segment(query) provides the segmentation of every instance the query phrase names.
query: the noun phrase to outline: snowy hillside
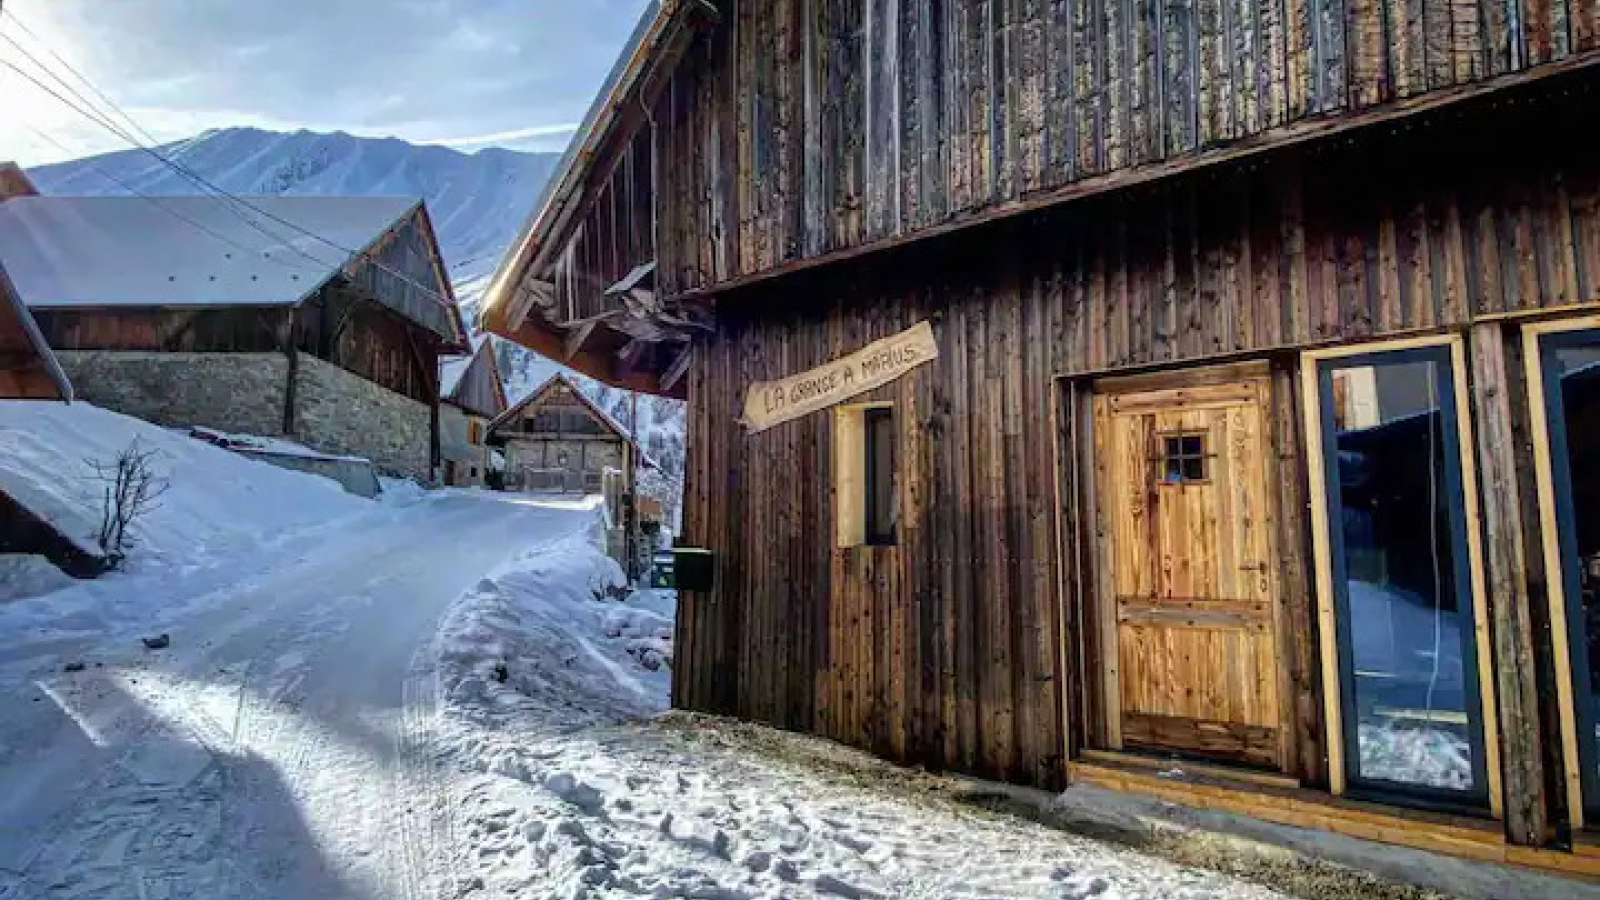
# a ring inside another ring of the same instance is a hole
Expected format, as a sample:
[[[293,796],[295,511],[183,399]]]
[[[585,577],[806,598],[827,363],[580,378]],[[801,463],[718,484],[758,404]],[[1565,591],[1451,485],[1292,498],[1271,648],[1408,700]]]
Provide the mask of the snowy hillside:
[[[329,522],[365,511],[371,503],[347,494],[330,479],[291,472],[249,459],[173,431],[81,402],[70,405],[0,400],[0,488],[52,522],[70,538],[92,551],[99,519],[103,484],[92,466],[111,463],[131,444],[152,454],[151,471],[169,487],[145,518],[133,524],[133,562],[138,565],[157,560],[192,565],[254,549],[280,533]],[[244,507],[253,510],[248,518],[237,515]]]
[[[425,198],[458,294],[472,320],[478,300],[505,249],[525,223],[559,160],[559,154],[532,154],[492,148],[469,154],[442,147],[413,145],[397,139],[376,139],[308,132],[280,133],[248,128],[210,131],[163,150],[218,187],[236,194],[275,195],[412,196]],[[185,195],[199,192],[193,184],[141,151],[132,150],[30,170],[42,193],[56,195],[106,195],[110,194]],[[680,484],[686,425],[682,403],[640,397],[636,433],[641,445],[664,470],[661,482],[670,491]],[[512,402],[524,397],[562,367],[519,346],[496,341],[498,360]],[[634,425],[629,397],[581,377],[575,379],[621,423]]]

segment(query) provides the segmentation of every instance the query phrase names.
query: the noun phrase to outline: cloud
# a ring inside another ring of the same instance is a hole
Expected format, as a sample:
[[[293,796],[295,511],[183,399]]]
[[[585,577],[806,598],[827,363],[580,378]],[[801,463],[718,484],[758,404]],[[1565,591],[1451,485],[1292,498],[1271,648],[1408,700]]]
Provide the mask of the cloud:
[[[581,119],[649,0],[273,0],[267,3],[218,0],[5,0],[6,9],[22,19],[158,136],[168,140],[206,128],[240,125],[337,130],[462,147],[502,145],[560,148]],[[118,150],[120,142],[68,112],[39,125],[66,144]]]
[[[419,143],[439,144],[454,147],[467,147],[515,143],[537,138],[569,137],[581,126],[577,123],[533,127],[473,136],[424,140]]]

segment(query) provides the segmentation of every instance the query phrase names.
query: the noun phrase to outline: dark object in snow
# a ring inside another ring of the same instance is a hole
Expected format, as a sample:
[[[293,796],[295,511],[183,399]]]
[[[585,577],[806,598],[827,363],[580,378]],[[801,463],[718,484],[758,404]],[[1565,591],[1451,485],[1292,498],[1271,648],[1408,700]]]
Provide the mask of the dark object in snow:
[[[86,669],[86,664],[80,661],[75,661],[64,664],[63,671],[68,673],[81,672]]]
[[[493,672],[493,676],[496,681],[500,683],[505,683],[509,677],[509,673],[507,665],[503,662],[495,663]]]
[[[166,632],[154,637],[146,637],[141,639],[144,645],[147,649],[154,650],[164,649],[170,646],[170,636]]]

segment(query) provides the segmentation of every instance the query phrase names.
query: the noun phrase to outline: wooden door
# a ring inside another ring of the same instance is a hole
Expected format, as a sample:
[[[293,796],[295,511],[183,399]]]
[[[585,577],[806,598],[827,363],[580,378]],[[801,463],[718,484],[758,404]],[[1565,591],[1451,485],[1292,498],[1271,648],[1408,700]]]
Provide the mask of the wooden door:
[[[1105,679],[1106,735],[1111,746],[1167,751],[1276,767],[1282,758],[1282,684],[1270,479],[1279,476],[1270,461],[1267,416],[1270,385],[1264,377],[1218,383],[1104,394],[1095,397],[1095,432],[1102,562],[1100,611]]]

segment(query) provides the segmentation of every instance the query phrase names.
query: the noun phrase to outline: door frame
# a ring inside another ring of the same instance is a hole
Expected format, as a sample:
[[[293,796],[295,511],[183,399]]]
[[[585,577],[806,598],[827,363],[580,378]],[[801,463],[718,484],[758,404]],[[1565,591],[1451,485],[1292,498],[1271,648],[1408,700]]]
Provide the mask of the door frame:
[[[1314,581],[1319,624],[1320,649],[1330,792],[1336,796],[1346,794],[1348,781],[1336,595],[1334,589],[1320,382],[1321,365],[1328,361],[1415,349],[1446,347],[1451,364],[1467,555],[1466,565],[1474,617],[1473,625],[1486,784],[1491,817],[1502,818],[1501,769],[1496,696],[1484,570],[1475,443],[1464,338],[1459,334],[1452,333],[1391,340],[1381,340],[1302,352],[1300,370],[1314,565]]]
[[[1111,395],[1259,380],[1263,388],[1261,419],[1264,456],[1271,459],[1275,448],[1275,393],[1272,358],[1258,356],[1230,362],[1216,362],[1163,368],[1130,374],[1084,375],[1059,379],[1065,416],[1074,419],[1080,414],[1074,403],[1082,402],[1083,422],[1071,431],[1071,448],[1058,448],[1058,486],[1062,465],[1077,467],[1076,496],[1057,500],[1075,504],[1079,529],[1086,528],[1093,545],[1082,551],[1091,576],[1085,585],[1080,566],[1075,602],[1080,631],[1092,632],[1098,672],[1090,672],[1085,664],[1076,668],[1081,677],[1075,693],[1098,697],[1098,722],[1084,721],[1083,752],[1122,751],[1120,708],[1120,662],[1117,658],[1117,622],[1114,612],[1108,614],[1107,600],[1114,595],[1108,556],[1112,552],[1103,519],[1104,485],[1099,483],[1098,461],[1102,450],[1103,433],[1094,413],[1096,398]],[[1278,769],[1296,781],[1299,763],[1290,745],[1300,724],[1293,702],[1295,688],[1290,667],[1290,625],[1286,606],[1291,585],[1285,584],[1279,566],[1281,533],[1272,526],[1273,553],[1268,561],[1273,587],[1272,619],[1278,698]],[[1270,507],[1269,522],[1275,522],[1281,512],[1278,492],[1272,488],[1269,478],[1263,494]],[[1105,739],[1097,742],[1087,733],[1097,725]],[[1234,763],[1214,761],[1207,767],[1229,769]],[[1242,773],[1269,777],[1240,763]],[[1063,658],[1074,650],[1063,645]]]
[[[1522,327],[1524,373],[1526,381],[1547,599],[1556,682],[1564,782],[1567,795],[1569,823],[1574,830],[1584,828],[1586,816],[1583,786],[1583,747],[1578,738],[1578,722],[1565,579],[1554,480],[1548,397],[1544,377],[1542,342],[1545,337],[1583,331],[1600,330],[1600,316],[1591,314],[1525,323]]]

